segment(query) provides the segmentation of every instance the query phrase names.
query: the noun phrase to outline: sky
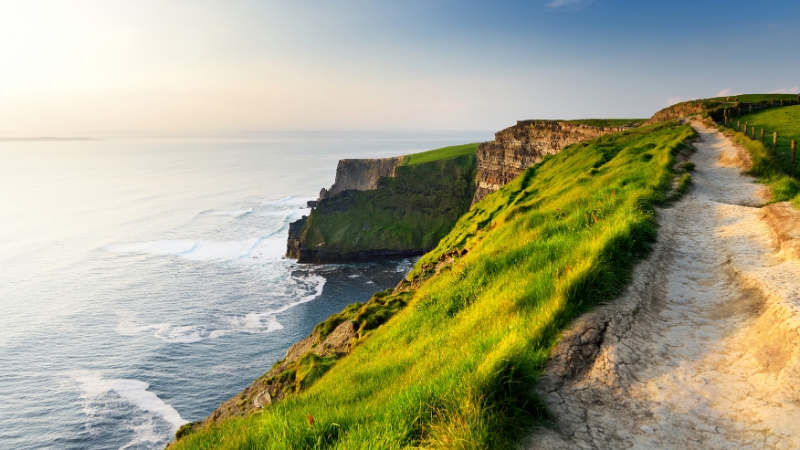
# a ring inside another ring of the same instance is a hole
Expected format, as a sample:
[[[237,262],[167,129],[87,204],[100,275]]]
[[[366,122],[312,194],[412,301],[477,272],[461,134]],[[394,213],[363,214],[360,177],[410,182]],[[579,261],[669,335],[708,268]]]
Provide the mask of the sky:
[[[655,111],[678,101],[737,93],[797,92],[800,85],[800,1],[695,1],[567,0],[491,1],[417,0],[263,0],[0,0],[0,137],[67,136],[97,136],[113,134],[262,132],[267,131],[413,131],[500,130],[521,119],[630,118],[651,116]]]

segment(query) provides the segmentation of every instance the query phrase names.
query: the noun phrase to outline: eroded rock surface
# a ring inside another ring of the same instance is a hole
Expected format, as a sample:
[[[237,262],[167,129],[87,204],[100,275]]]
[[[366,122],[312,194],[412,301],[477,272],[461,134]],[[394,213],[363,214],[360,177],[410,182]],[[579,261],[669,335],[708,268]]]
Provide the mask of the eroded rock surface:
[[[620,131],[620,128],[602,128],[557,121],[541,120],[518,121],[516,125],[495,133],[495,141],[481,144],[477,150],[478,165],[477,188],[473,201],[474,204],[520,175],[525,169],[541,161],[545,156],[557,153],[569,145],[593,139],[608,133]]]
[[[330,189],[322,189],[320,193],[320,199],[326,198],[337,194],[348,189],[364,191],[378,188],[378,182],[381,177],[394,177],[395,170],[403,160],[402,156],[398,157],[375,159],[345,159],[339,160],[337,167],[335,181]]]
[[[557,418],[557,429],[538,429],[526,444],[527,449],[584,449],[800,448],[800,262],[786,244],[796,239],[794,232],[780,232],[774,223],[787,223],[781,215],[800,216],[789,204],[760,209],[759,186],[730,164],[739,154],[731,143],[714,131],[695,124],[702,137],[693,160],[698,164],[693,176],[695,187],[675,206],[659,211],[659,239],[650,258],[635,268],[633,283],[622,298],[576,320],[558,345],[538,389]]]

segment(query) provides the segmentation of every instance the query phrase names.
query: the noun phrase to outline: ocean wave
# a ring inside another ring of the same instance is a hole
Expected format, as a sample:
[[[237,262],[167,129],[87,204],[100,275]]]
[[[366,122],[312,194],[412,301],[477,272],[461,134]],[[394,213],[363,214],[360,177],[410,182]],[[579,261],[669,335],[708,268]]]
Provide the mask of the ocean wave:
[[[406,273],[412,270],[414,266],[415,262],[410,259],[403,259],[397,266],[394,271],[398,273]]]
[[[208,214],[216,216],[229,216],[238,217],[246,215],[252,213],[254,210],[254,208],[250,208],[246,210],[217,211],[212,211]]]
[[[143,325],[136,325],[130,318],[120,322],[114,330],[121,335],[132,336],[152,331],[154,337],[168,343],[179,343],[186,344],[198,342],[209,339],[215,339],[233,333],[268,333],[284,329],[282,325],[275,316],[301,304],[309,302],[322,295],[326,281],[324,277],[317,275],[312,275],[303,280],[307,283],[315,284],[313,292],[278,308],[260,312],[249,313],[242,316],[229,317],[223,319],[227,326],[214,327],[207,325],[176,325],[169,323],[163,323]]]
[[[284,259],[285,247],[285,236],[276,233],[268,236],[237,241],[180,240],[167,240],[132,243],[124,243],[114,244],[103,247],[104,250],[117,253],[135,253],[165,256],[176,256],[184,259],[198,261],[222,261],[245,260],[272,261]]]
[[[262,202],[261,204],[262,206],[271,205],[279,205],[283,206],[290,205],[297,205],[302,207],[306,207],[308,201],[318,200],[316,197],[298,197],[290,196],[277,200]]]
[[[132,379],[118,379],[104,378],[99,372],[80,371],[67,374],[73,381],[77,382],[80,392],[80,397],[83,401],[83,411],[87,418],[87,427],[92,434],[92,421],[98,420],[98,414],[103,414],[115,400],[123,404],[132,405],[141,413],[130,427],[134,434],[133,439],[120,449],[132,447],[144,442],[158,444],[168,440],[183,424],[187,423],[171,405],[167,404],[154,393],[148,390],[150,385],[143,381]],[[155,419],[160,419],[169,424],[169,430],[162,430]],[[117,414],[116,408],[124,408],[124,405],[114,406],[110,413]],[[119,398],[113,397],[112,392]]]

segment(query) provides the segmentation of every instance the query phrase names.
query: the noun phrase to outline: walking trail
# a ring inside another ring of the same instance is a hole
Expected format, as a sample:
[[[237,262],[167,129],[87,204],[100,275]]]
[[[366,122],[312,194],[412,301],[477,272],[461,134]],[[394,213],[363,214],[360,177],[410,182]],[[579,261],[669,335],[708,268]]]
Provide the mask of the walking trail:
[[[786,203],[758,209],[764,201],[762,187],[740,173],[747,155],[714,130],[696,121],[694,125],[701,138],[691,159],[697,164],[693,177],[694,186],[676,205],[659,211],[659,239],[650,257],[635,268],[633,282],[623,297],[580,318],[565,334],[555,351],[538,388],[556,418],[556,427],[537,430],[524,445],[529,449],[708,448],[800,448],[800,260],[787,242],[792,236],[778,227],[800,224],[800,214]],[[770,221],[768,212],[774,207],[782,219]]]

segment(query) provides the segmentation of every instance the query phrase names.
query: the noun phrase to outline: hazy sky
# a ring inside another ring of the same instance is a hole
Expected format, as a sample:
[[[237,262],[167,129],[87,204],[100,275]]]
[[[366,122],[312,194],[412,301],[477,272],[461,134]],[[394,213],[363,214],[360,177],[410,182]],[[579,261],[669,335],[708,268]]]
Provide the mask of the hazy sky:
[[[209,1],[199,0],[0,0],[0,136],[85,135],[148,132],[170,133],[297,130],[496,130],[528,118],[645,117],[672,102],[730,92],[797,92],[800,82],[800,3],[796,1],[647,1],[593,0],[465,1],[435,0],[372,1],[364,0]]]

